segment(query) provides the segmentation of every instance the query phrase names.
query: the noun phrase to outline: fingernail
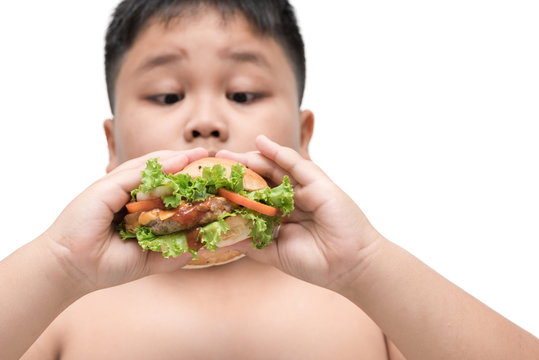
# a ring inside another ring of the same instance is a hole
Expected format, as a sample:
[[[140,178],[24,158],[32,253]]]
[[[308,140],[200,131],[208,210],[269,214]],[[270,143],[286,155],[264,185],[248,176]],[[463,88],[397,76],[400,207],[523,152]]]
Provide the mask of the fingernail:
[[[273,234],[273,239],[277,239],[279,235],[280,227],[280,225],[277,225],[279,226],[275,227]]]

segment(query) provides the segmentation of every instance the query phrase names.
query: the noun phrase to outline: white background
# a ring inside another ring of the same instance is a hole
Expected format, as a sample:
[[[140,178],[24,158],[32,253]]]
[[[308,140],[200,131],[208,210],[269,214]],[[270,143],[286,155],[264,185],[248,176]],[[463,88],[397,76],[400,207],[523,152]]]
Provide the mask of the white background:
[[[313,158],[358,203],[379,231],[476,297],[532,333],[539,336],[539,140],[539,2],[530,0],[380,1],[328,1],[294,0],[307,47],[308,81],[304,106],[316,112],[316,129],[311,148]],[[56,0],[46,2],[34,0],[3,5],[0,15],[0,83],[2,227],[0,259],[43,232],[73,197],[103,174],[108,159],[101,121],[109,116],[103,69],[103,40],[110,13],[117,2],[106,0],[87,2]]]

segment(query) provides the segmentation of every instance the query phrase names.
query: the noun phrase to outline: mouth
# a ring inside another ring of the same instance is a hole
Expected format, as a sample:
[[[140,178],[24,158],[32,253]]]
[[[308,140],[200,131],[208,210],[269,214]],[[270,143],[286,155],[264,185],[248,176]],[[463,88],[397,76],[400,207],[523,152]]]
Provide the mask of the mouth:
[[[208,150],[209,156],[210,157],[215,157],[215,156],[217,152],[216,150]]]

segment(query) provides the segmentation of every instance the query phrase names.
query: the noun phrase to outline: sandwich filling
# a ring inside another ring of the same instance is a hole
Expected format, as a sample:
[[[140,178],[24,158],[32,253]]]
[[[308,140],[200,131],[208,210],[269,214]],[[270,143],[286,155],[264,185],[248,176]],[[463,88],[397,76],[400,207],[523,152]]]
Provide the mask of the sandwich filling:
[[[148,250],[162,252],[164,257],[175,257],[188,251],[196,258],[198,250],[203,247],[209,250],[216,250],[223,237],[230,229],[226,218],[240,216],[249,224],[253,247],[261,249],[271,243],[275,227],[280,225],[282,217],[289,215],[294,208],[293,191],[289,178],[285,176],[281,185],[270,189],[261,177],[255,174],[264,183],[264,187],[251,191],[244,190],[244,176],[246,169],[242,164],[234,164],[228,169],[216,161],[216,165],[201,168],[200,175],[193,178],[188,174],[166,174],[156,159],[150,159],[142,173],[141,185],[131,193],[132,201],[126,205],[129,213],[119,227],[120,233],[123,239],[136,238],[143,250]]]

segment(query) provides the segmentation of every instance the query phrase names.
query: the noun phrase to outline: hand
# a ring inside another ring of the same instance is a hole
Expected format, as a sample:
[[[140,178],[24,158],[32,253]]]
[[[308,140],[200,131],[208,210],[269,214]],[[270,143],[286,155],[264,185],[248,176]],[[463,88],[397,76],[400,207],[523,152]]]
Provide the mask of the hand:
[[[270,264],[298,278],[338,291],[353,277],[358,275],[373,245],[377,244],[381,236],[372,226],[357,205],[318,167],[311,161],[302,157],[294,150],[279,145],[261,135],[256,142],[259,152],[240,154],[224,151],[217,153],[216,157],[225,157],[242,163],[275,184],[281,183],[283,175],[289,175],[294,186],[295,194],[295,209],[289,219],[285,218],[281,226],[277,237],[269,247],[261,251],[252,248],[249,242],[244,242],[235,247],[256,260]]]
[[[126,162],[93,184],[70,203],[44,235],[47,248],[49,248],[75,285],[81,286],[90,291],[123,283],[154,273],[172,271],[180,268],[190,260],[191,254],[186,254],[175,259],[163,259],[162,254],[149,251],[143,252],[137,242],[132,240],[122,241],[113,224],[114,217],[130,199],[130,191],[140,185],[141,173],[148,158],[158,157],[165,172],[178,172],[191,162],[209,155],[206,150],[198,148],[188,151],[181,152],[167,151],[157,152]]]

